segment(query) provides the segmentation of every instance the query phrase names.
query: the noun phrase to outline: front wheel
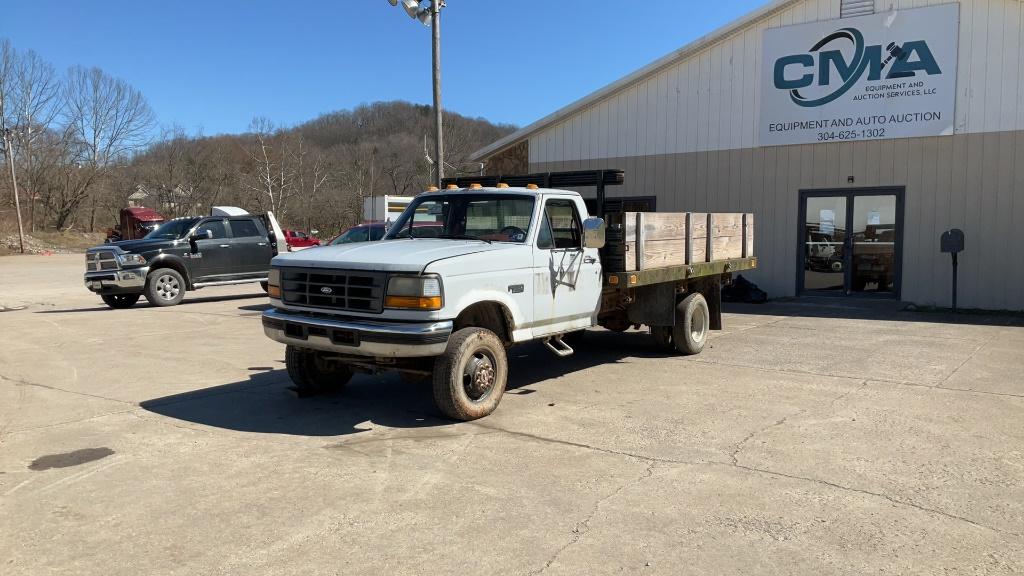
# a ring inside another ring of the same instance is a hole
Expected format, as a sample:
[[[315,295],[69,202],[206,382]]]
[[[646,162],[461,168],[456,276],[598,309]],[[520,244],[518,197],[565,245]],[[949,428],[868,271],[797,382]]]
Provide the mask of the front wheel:
[[[501,340],[491,331],[483,328],[469,327],[455,332],[450,339],[445,352],[435,360],[433,375],[433,392],[435,403],[439,410],[450,418],[466,421],[478,419],[488,415],[496,409],[506,388],[508,367],[505,348]]]
[[[149,273],[145,288],[145,295],[150,304],[159,307],[177,305],[183,300],[186,289],[185,281],[180,273],[170,268],[159,268]]]
[[[327,359],[323,353],[318,351],[302,349],[289,345],[286,349],[286,366],[288,374],[295,386],[295,390],[300,397],[312,396],[317,393],[340,390],[352,379],[353,373],[349,367],[342,362]]]
[[[136,304],[140,298],[140,294],[110,294],[110,295],[101,295],[102,300],[110,307],[116,309],[124,309],[129,308]]]
[[[692,293],[685,298],[677,305],[676,322],[672,330],[672,342],[680,353],[691,355],[700,353],[705,345],[708,336],[710,315],[706,299],[699,293]]]

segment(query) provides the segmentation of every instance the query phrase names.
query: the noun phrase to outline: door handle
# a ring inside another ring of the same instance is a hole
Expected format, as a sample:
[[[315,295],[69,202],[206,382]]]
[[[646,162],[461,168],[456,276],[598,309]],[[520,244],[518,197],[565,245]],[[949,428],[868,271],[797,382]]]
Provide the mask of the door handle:
[[[591,256],[586,256],[583,261],[586,264],[592,264],[597,262],[597,259]]]
[[[219,247],[224,248],[228,248],[232,245],[228,244],[220,244]]]
[[[267,243],[265,242],[262,242],[258,243],[258,246],[267,246]]]

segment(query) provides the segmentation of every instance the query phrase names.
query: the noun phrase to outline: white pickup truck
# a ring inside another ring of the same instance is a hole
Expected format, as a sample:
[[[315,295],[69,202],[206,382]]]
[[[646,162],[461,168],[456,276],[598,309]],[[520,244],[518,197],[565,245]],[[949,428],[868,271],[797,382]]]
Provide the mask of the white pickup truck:
[[[732,272],[757,266],[745,245],[741,257],[717,260],[702,249],[713,244],[686,234],[677,251],[689,261],[667,266],[644,266],[643,215],[616,229],[620,240],[628,227],[632,231],[635,256],[624,270],[602,270],[601,250],[605,243],[605,220],[589,217],[584,200],[575,191],[499,185],[495,187],[474,186],[420,193],[391,227],[383,241],[323,247],[274,257],[269,278],[270,307],[261,317],[266,336],[285,344],[287,370],[300,394],[344,386],[356,372],[395,370],[432,377],[434,398],[439,409],[450,418],[469,420],[486,416],[496,408],[507,386],[507,347],[540,339],[558,356],[571,355],[574,335],[596,325],[619,331],[647,324],[659,346],[689,354],[701,352],[709,329],[720,329],[720,287]],[[416,236],[425,224],[433,228],[430,238]],[[689,244],[699,244],[696,258]]]

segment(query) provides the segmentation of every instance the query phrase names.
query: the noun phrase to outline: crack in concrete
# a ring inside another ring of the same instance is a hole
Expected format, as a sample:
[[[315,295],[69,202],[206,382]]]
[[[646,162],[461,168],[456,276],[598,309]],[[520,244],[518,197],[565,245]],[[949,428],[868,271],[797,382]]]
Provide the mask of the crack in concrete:
[[[466,424],[504,433],[514,436],[544,443],[549,443],[572,447],[614,455],[638,459],[643,461],[673,464],[684,464],[695,465],[707,463],[704,461],[686,461],[662,458],[609,449],[588,444],[554,438],[482,424],[478,421],[466,422]]]
[[[691,358],[682,358],[677,361],[705,364],[713,366],[717,365],[738,368],[742,368],[771,373],[806,375],[827,377],[844,380],[865,380],[860,376],[848,376],[810,371],[768,368],[761,366],[723,362],[722,361]],[[987,395],[995,396],[1024,398],[1024,394],[1017,394],[965,389],[943,386],[942,382],[934,384],[929,384],[910,381],[870,377],[867,381],[908,386],[951,392]]]
[[[885,494],[864,489],[847,486],[826,480],[792,474],[730,462],[710,460],[698,461],[674,460],[615,450],[569,441],[479,424],[474,421],[470,424],[540,442],[572,447],[636,459],[654,464],[659,463],[688,466],[724,466],[757,473],[773,475],[790,479],[809,482],[849,492],[881,498],[894,504],[905,506],[953,520],[961,521],[975,527],[1014,537],[1021,537],[1021,535],[977,522],[968,518],[933,508],[926,507],[907,500],[902,500]],[[832,402],[838,402],[841,398],[864,388],[866,383],[856,389],[848,391]]]
[[[29,381],[0,374],[0,380],[5,380],[19,385],[36,387],[54,391],[61,392],[103,400],[124,404],[133,405],[138,404],[128,401],[115,399],[113,398],[65,389],[58,387]]]
[[[995,335],[980,344],[955,368],[944,378],[934,387],[941,388],[948,381],[981,350],[996,339],[999,335]],[[952,390],[957,390],[954,388],[949,388]]]
[[[95,415],[77,419],[58,422],[32,427],[14,430],[0,436],[0,442],[5,437],[51,428],[90,421],[110,416],[122,414],[131,413],[138,410],[137,406],[111,412],[106,412]]]
[[[746,443],[755,437],[773,428],[783,425],[790,419],[801,415],[807,413],[810,409],[804,408],[787,415],[776,421],[766,426],[751,432],[739,442],[735,446],[730,455],[731,461],[733,465],[738,465],[738,457],[745,447]],[[863,380],[859,386],[846,391],[834,398],[829,403],[830,410],[834,412],[836,403],[865,388],[868,384],[868,380]]]
[[[785,473],[773,470],[738,464],[729,464],[717,462],[708,462],[712,465],[725,465],[753,472],[772,475],[795,480],[805,481],[849,492],[881,498],[895,504],[910,507],[920,511],[933,514],[954,520],[963,522],[976,527],[1002,534],[1021,538],[1021,534],[1007,531],[980,523],[964,517],[937,509],[920,505],[913,502],[896,498],[882,493],[840,484],[821,479]]]
[[[789,414],[778,420],[768,425],[750,432],[748,435],[735,445],[733,450],[729,454],[731,461],[733,465],[738,465],[738,458],[739,454],[744,448],[746,443],[758,435],[778,426],[785,424],[789,418],[798,416],[807,412],[807,409],[802,409],[793,413]]]
[[[536,576],[546,571],[565,551],[579,542],[590,529],[590,523],[597,514],[603,504],[620,494],[628,487],[635,485],[653,476],[653,468],[657,465],[658,461],[650,460],[644,472],[638,477],[625,482],[611,493],[598,500],[584,519],[576,523],[572,530],[572,535],[569,541],[559,548],[545,563],[542,567],[529,572],[529,576]]]

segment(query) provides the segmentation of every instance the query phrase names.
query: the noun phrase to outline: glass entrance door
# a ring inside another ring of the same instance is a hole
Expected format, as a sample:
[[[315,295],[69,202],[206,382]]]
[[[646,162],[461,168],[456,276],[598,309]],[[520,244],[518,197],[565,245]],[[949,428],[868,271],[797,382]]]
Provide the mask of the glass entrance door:
[[[800,219],[800,260],[802,267],[798,274],[798,291],[824,294],[847,295],[860,294],[899,297],[900,229],[902,225],[902,189],[846,190],[801,191]]]
[[[845,291],[845,254],[847,201],[845,197],[807,197],[806,202],[806,216],[804,220],[804,290]]]
[[[853,200],[851,235],[853,246],[850,273],[850,290],[855,293],[869,292],[895,294],[896,216],[897,197],[893,195],[878,195],[876,196],[856,196]]]

